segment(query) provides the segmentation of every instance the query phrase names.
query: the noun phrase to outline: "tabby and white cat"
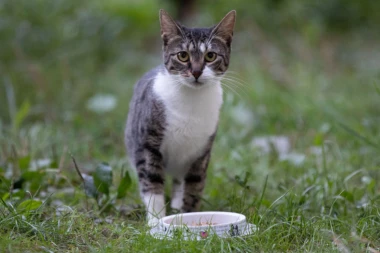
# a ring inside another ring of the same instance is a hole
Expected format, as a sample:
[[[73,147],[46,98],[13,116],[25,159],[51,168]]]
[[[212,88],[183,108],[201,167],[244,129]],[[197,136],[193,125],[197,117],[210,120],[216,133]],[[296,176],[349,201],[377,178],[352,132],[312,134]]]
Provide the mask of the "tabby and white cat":
[[[174,21],[164,10],[160,10],[161,35],[163,42],[163,54],[164,64],[148,72],[136,84],[129,111],[125,134],[125,141],[132,166],[137,170],[141,196],[147,208],[149,226],[157,224],[158,219],[165,216],[164,188],[165,174],[171,175],[173,179],[173,185],[171,207],[184,212],[196,211],[199,207],[212,146],[218,125],[219,111],[222,104],[222,90],[220,82],[229,65],[230,51],[236,12],[232,11],[227,14],[218,25],[208,28],[187,28]]]

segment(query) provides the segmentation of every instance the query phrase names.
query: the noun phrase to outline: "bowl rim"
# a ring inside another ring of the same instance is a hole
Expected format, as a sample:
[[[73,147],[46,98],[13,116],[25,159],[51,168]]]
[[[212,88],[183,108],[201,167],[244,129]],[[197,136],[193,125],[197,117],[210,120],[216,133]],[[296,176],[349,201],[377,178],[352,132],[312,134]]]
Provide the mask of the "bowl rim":
[[[195,212],[183,213],[175,214],[163,217],[161,220],[162,225],[170,227],[170,226],[177,227],[185,227],[185,226],[189,228],[202,228],[215,227],[224,226],[232,224],[235,224],[239,222],[246,221],[246,216],[243,214],[234,212],[218,211],[205,211],[201,212]],[[174,224],[166,222],[165,223],[166,220],[171,218],[173,219],[177,216],[193,216],[200,215],[198,216],[207,215],[211,215],[233,215],[238,216],[238,217],[237,221],[231,223],[231,222],[222,223],[206,225],[194,226],[186,224]]]

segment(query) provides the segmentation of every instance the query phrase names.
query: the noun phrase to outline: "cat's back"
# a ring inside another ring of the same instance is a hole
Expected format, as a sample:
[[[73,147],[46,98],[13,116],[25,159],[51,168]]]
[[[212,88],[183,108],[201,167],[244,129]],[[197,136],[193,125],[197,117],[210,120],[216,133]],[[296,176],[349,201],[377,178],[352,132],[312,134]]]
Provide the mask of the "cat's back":
[[[164,115],[164,107],[154,94],[153,86],[157,76],[163,71],[163,66],[159,66],[152,69],[144,74],[135,85],[132,99],[129,106],[129,110],[125,132],[125,142],[129,156],[133,159],[136,149],[148,138],[149,128],[155,127],[159,129],[163,125],[165,120]]]

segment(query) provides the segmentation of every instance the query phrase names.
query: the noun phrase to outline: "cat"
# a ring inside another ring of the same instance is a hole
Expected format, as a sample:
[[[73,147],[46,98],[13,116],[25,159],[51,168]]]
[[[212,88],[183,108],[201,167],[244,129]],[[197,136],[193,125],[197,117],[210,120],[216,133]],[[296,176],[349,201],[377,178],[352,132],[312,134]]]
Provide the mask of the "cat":
[[[231,11],[216,25],[210,28],[188,28],[173,20],[166,11],[160,9],[159,16],[163,46],[163,56],[164,64],[149,71],[135,85],[133,97],[130,104],[125,133],[125,141],[130,162],[137,172],[141,197],[147,209],[147,220],[149,226],[155,226],[165,214],[164,188],[165,174],[171,175],[173,181],[172,192],[171,208],[183,212],[191,212],[199,209],[201,196],[205,185],[206,173],[219,119],[219,113],[223,100],[223,92],[220,82],[229,65],[232,38],[236,15],[236,11]]]

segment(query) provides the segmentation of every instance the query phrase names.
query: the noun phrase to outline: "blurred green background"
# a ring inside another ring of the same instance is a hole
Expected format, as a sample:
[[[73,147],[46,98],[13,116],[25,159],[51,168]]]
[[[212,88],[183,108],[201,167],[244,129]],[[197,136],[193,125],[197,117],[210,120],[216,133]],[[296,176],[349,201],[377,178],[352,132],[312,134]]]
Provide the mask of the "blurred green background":
[[[380,151],[380,1],[372,0],[234,0],[211,1],[137,0],[0,0],[0,197],[4,200],[0,204],[0,247],[12,252],[59,250],[78,252],[78,247],[88,252],[101,246],[109,252],[167,252],[168,247],[172,251],[207,252],[208,246],[214,247],[208,252],[221,252],[224,247],[235,252],[251,252],[255,246],[258,252],[333,252],[340,239],[354,252],[364,252],[367,246],[379,249]],[[123,131],[134,84],[144,73],[162,62],[160,31],[158,14],[161,7],[186,26],[210,26],[217,23],[229,10],[236,9],[237,15],[230,66],[224,82],[224,101],[201,209],[242,212],[261,229],[256,237],[203,244],[174,241],[155,241],[139,231],[145,231],[142,207],[137,188],[137,180],[129,178],[123,187],[123,171],[130,171],[123,141]],[[107,161],[113,168],[113,182],[110,192],[88,203],[70,155],[76,158],[80,171],[96,178],[98,162]],[[38,212],[25,220],[22,207],[33,202],[38,204]],[[99,225],[92,218],[110,215],[116,223]],[[74,210],[71,215],[55,214],[64,205]],[[103,228],[107,227],[119,235],[104,237]],[[31,236],[36,229],[42,237]],[[124,226],[121,233],[117,224]]]
[[[232,90],[231,106],[243,103],[255,118],[252,129],[248,127],[250,133],[272,134],[283,130],[304,131],[319,122],[325,108],[329,113],[338,110],[338,114],[343,117],[349,116],[365,118],[368,113],[372,127],[379,121],[373,114],[379,112],[379,100],[374,88],[379,78],[380,52],[379,48],[380,2],[368,0],[360,1],[350,0],[306,1],[288,0],[187,1],[87,0],[82,1],[64,0],[0,0],[0,116],[2,129],[12,128],[13,133],[18,132],[21,126],[38,126],[43,129],[52,126],[52,135],[56,135],[57,143],[73,139],[72,151],[82,150],[90,155],[94,152],[101,157],[108,152],[120,156],[124,155],[122,133],[133,86],[143,73],[161,62],[161,46],[158,17],[158,9],[163,8],[184,24],[190,26],[210,26],[216,23],[231,9],[236,9],[238,13],[230,69],[240,84]],[[75,136],[82,136],[83,142],[75,144]],[[55,131],[62,132],[68,130],[59,140]]]

